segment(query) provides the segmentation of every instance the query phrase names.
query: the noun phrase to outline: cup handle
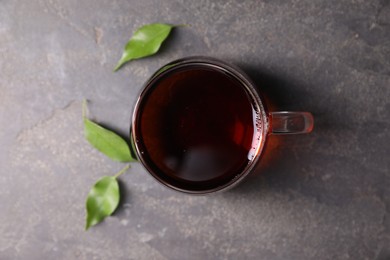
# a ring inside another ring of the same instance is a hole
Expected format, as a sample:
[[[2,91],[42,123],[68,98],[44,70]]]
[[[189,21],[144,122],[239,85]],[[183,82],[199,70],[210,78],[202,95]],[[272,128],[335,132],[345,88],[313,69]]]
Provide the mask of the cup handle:
[[[280,112],[273,112],[269,113],[270,123],[269,133],[274,135],[289,134],[298,134],[309,133],[313,130],[314,124],[314,120],[312,114],[308,112],[298,112],[282,111]]]

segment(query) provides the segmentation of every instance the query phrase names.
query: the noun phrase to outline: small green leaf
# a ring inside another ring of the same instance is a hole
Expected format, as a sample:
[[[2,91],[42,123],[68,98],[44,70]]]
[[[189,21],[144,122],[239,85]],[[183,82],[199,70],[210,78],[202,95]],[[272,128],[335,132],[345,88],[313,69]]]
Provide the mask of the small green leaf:
[[[86,230],[100,222],[106,217],[112,214],[117,207],[120,199],[119,186],[116,177],[106,176],[98,180],[89,192],[86,203],[86,209],[87,213],[86,222]]]
[[[128,42],[125,47],[122,56],[114,70],[116,71],[125,63],[131,60],[137,59],[149,56],[155,54],[159,49],[161,45],[168,36],[174,26],[167,24],[155,23],[146,25],[145,25],[136,30],[132,37]]]
[[[113,160],[122,162],[126,162],[137,161],[131,154],[129,146],[124,139],[112,131],[108,130],[86,118],[86,113],[87,107],[85,99],[83,105],[84,134],[89,143],[93,146],[98,150]]]
[[[135,160],[132,156],[128,145],[125,140],[113,132],[104,128],[88,119],[84,117],[84,133],[86,138],[92,146],[113,160],[124,162],[130,162]]]

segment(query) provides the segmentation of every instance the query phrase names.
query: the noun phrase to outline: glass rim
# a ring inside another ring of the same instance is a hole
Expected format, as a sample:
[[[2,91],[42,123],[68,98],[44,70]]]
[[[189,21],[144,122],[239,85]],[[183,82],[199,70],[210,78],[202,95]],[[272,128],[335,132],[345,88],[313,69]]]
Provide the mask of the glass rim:
[[[131,125],[131,136],[138,159],[149,174],[163,185],[176,191],[194,195],[202,195],[224,191],[235,186],[245,178],[253,169],[257,164],[263,151],[269,126],[268,118],[266,112],[265,104],[259,93],[256,89],[254,84],[246,74],[240,69],[230,64],[215,58],[200,56],[191,56],[185,58],[179,59],[171,62],[163,66],[154,73],[146,82],[143,86],[135,104],[132,116]],[[197,65],[211,67],[220,71],[226,72],[236,78],[247,91],[253,100],[253,102],[256,106],[256,111],[261,115],[257,125],[258,129],[255,131],[260,133],[256,146],[256,150],[253,157],[245,168],[234,177],[228,181],[220,185],[210,189],[200,190],[183,189],[172,184],[161,178],[148,164],[149,163],[144,160],[143,155],[138,146],[137,141],[137,121],[141,103],[150,91],[153,91],[156,82],[163,77],[173,71],[193,65]]]

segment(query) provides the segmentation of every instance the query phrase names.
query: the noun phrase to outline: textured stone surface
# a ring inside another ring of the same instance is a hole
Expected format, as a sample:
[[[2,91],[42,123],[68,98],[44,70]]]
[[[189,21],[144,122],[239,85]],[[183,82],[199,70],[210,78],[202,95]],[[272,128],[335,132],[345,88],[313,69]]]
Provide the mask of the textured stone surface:
[[[327,0],[198,1],[54,0],[0,0],[0,133],[0,259],[300,259],[390,259],[390,130],[390,2],[386,0]],[[124,198],[118,211],[101,224],[84,233],[84,203],[89,188],[99,177],[117,172],[123,166],[107,159],[88,145],[82,136],[81,101],[84,97],[90,100],[90,116],[127,137],[132,107],[143,82],[160,66],[176,58],[199,54],[210,55],[235,63],[248,72],[274,102],[274,109],[306,110],[314,113],[316,121],[315,131],[311,135],[274,137],[270,139],[264,159],[255,172],[245,183],[228,192],[206,197],[195,197],[177,193],[160,186],[137,164],[121,178]],[[124,44],[138,26],[151,22],[186,23],[192,26],[177,29],[158,55],[128,64],[117,73],[111,73]]]

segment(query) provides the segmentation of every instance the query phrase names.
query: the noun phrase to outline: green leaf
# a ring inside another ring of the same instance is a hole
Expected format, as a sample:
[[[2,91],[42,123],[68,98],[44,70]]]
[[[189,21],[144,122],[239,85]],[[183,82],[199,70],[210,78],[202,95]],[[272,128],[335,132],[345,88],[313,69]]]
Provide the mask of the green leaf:
[[[146,25],[145,25],[136,30],[132,37],[128,42],[125,47],[122,56],[114,70],[116,71],[125,63],[131,60],[137,59],[149,56],[155,54],[159,49],[161,45],[168,36],[174,26],[167,24],[155,23]]]
[[[98,180],[89,192],[86,203],[86,209],[87,213],[86,222],[86,230],[100,222],[106,217],[112,214],[117,207],[120,199],[119,186],[116,177],[106,176]]]
[[[89,143],[93,146],[98,150],[113,160],[123,162],[127,162],[136,161],[132,156],[128,145],[124,139],[118,135],[111,131],[106,129],[86,118],[84,118],[84,134]]]
[[[131,154],[130,149],[126,141],[121,137],[115,133],[111,131],[106,129],[99,125],[93,122],[86,117],[87,109],[87,102],[85,99],[83,102],[83,111],[84,129],[84,133],[85,137],[89,142],[93,146],[98,150],[110,158],[117,161],[123,162],[127,162],[136,161]]]

